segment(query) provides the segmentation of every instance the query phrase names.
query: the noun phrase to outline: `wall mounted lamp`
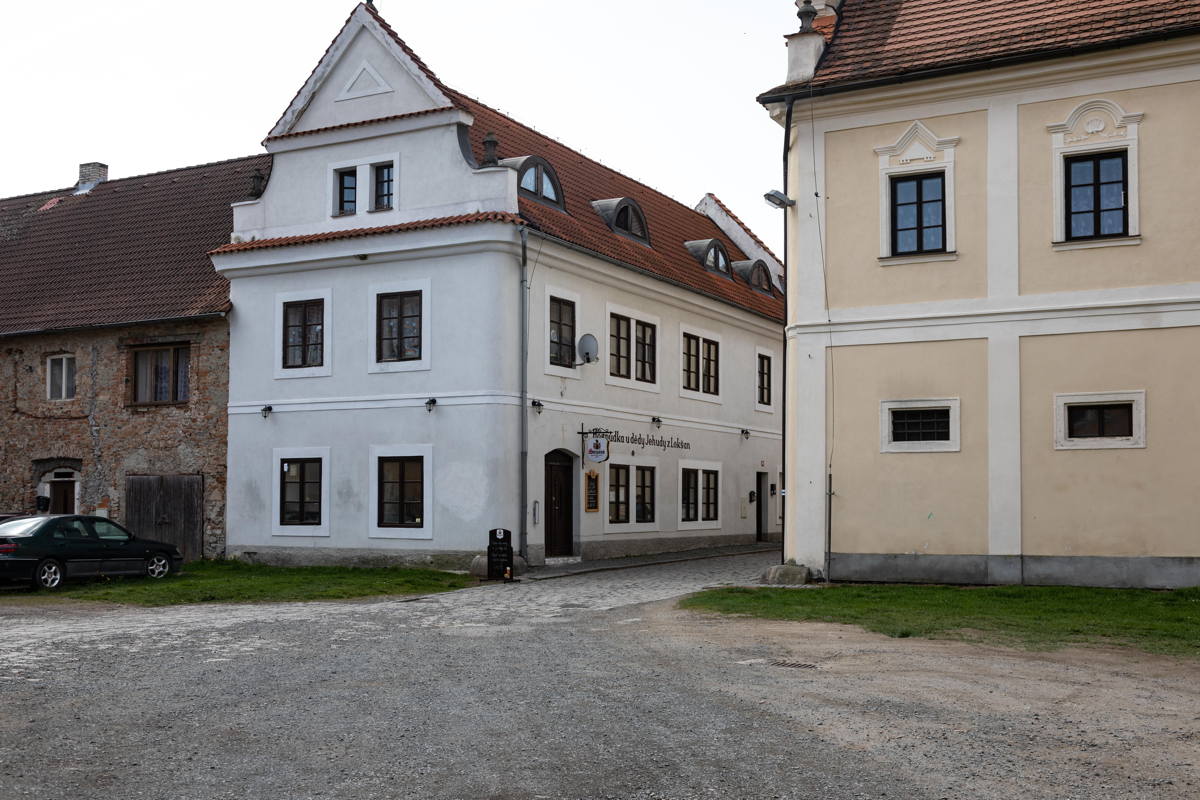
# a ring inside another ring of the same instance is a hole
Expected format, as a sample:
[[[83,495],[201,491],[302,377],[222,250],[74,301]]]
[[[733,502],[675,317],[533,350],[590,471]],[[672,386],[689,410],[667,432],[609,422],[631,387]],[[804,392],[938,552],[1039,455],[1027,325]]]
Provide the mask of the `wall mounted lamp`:
[[[744,440],[748,440],[750,437],[750,431],[747,429],[742,429],[740,433]]]
[[[272,414],[273,408],[271,405],[267,405],[262,408],[260,412],[263,418],[266,419]]]
[[[651,421],[653,425],[657,428],[661,428],[662,424],[662,420],[661,417],[654,416]]]
[[[438,402],[436,398],[430,398],[425,401],[425,405],[426,411],[431,413]]]
[[[539,400],[535,399],[531,401],[531,406],[535,411],[539,415],[543,412],[544,404]]]
[[[782,192],[778,190],[772,190],[764,194],[764,198],[768,204],[777,209],[785,209],[796,205],[796,201],[788,197]]]

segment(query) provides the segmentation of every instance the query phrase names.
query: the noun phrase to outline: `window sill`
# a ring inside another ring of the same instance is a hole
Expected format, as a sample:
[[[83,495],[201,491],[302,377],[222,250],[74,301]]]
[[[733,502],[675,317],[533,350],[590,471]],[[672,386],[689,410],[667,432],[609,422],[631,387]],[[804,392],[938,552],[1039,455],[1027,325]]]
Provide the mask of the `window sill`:
[[[1130,236],[1057,242],[1052,242],[1052,249],[1056,252],[1060,252],[1107,247],[1139,245],[1143,238],[1139,235]]]
[[[960,257],[956,250],[950,252],[917,254],[896,256],[879,257],[877,260],[880,266],[891,266],[909,264],[955,261]]]
[[[334,212],[331,216],[335,218],[354,216],[357,213],[354,211],[343,211],[341,212]]]
[[[146,411],[158,408],[185,408],[189,405],[189,401],[170,402],[144,403],[133,403],[127,404],[126,408],[132,411]]]
[[[377,213],[394,211],[395,210],[392,206],[388,205],[389,206],[382,206],[376,207],[369,209],[367,213]]]

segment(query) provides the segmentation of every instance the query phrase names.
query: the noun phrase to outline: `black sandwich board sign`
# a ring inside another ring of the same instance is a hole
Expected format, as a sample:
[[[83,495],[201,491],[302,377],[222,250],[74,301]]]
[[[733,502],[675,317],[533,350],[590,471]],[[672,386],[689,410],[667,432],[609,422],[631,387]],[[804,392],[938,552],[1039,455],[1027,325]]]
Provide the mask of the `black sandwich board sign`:
[[[503,580],[509,582],[514,581],[514,556],[512,544],[512,532],[506,529],[494,529],[489,532],[489,540],[487,554],[488,580]]]

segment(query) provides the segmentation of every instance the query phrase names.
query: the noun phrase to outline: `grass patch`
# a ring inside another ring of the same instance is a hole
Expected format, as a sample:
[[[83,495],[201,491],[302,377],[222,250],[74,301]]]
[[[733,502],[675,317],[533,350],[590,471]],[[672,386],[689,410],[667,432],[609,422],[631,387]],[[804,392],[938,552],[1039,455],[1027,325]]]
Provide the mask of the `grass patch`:
[[[386,595],[426,594],[460,589],[475,582],[470,576],[425,569],[403,568],[297,567],[272,567],[229,560],[190,562],[180,573],[158,581],[147,578],[115,578],[66,583],[61,590],[53,592],[23,592],[0,596],[0,600],[33,596],[148,606],[163,606],[200,603],[287,602],[344,599]]]
[[[1098,644],[1131,647],[1155,653],[1200,657],[1200,587],[1170,591],[1051,587],[966,587],[887,585],[844,585],[812,590],[731,588],[706,591],[681,600],[682,608],[770,619],[816,621],[851,624],[892,637],[950,638],[1037,649],[1053,649],[1071,645]]]

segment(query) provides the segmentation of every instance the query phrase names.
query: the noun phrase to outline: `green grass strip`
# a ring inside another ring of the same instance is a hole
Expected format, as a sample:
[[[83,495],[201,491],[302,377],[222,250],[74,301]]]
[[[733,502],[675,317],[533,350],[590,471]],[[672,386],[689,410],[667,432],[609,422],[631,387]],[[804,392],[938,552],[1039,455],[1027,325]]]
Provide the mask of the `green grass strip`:
[[[202,603],[288,602],[360,598],[374,596],[424,594],[456,590],[472,584],[474,580],[469,576],[428,569],[399,568],[303,567],[273,567],[234,561],[200,561],[186,564],[182,572],[157,581],[146,578],[117,578],[69,582],[56,592],[24,592],[0,595],[0,602],[9,597],[26,599],[57,598],[147,606],[163,606]]]
[[[1200,657],[1200,587],[1170,591],[1051,587],[972,587],[881,585],[847,585],[816,589],[734,588],[705,591],[680,601],[683,608],[770,619],[814,621],[851,624],[888,636],[957,639],[1042,650],[1088,644],[1131,647],[1155,653]]]

